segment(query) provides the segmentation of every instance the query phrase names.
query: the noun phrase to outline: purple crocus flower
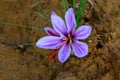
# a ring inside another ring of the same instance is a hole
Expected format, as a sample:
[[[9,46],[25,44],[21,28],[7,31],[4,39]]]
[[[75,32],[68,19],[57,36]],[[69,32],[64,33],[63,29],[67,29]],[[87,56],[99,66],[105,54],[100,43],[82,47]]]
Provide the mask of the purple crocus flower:
[[[67,60],[71,53],[71,48],[73,49],[75,56],[79,57],[77,58],[85,57],[88,53],[88,45],[85,43],[84,42],[80,42],[79,40],[83,40],[87,38],[90,34],[92,29],[91,27],[87,25],[83,25],[81,26],[76,30],[75,31],[76,26],[76,22],[74,14],[74,10],[71,8],[69,8],[66,13],[65,16],[66,25],[65,23],[62,19],[62,17],[61,19],[58,15],[57,16],[55,12],[52,12],[51,18],[52,24],[54,29],[53,29],[49,27],[47,27],[44,29],[45,31],[49,36],[44,37],[38,40],[36,44],[36,46],[40,48],[51,49],[57,49],[58,51],[58,57],[59,61],[63,63],[64,62]]]

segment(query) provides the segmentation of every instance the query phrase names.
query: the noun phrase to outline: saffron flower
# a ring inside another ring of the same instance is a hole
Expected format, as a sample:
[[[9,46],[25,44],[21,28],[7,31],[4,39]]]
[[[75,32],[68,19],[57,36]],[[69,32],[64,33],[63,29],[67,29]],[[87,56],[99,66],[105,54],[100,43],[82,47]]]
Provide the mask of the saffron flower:
[[[84,25],[80,26],[76,31],[76,22],[74,12],[75,11],[71,8],[70,8],[66,11],[65,18],[66,23],[64,22],[62,18],[58,16],[55,12],[52,12],[51,19],[52,25],[54,29],[53,29],[49,27],[47,27],[44,29],[45,31],[49,36],[46,36],[38,40],[36,44],[37,47],[47,49],[56,49],[58,52],[58,57],[59,61],[63,63],[64,62],[67,60],[71,53],[71,49],[73,49],[74,53],[74,55],[78,57],[79,58],[85,57],[88,53],[88,45],[85,43],[78,40],[83,40],[87,38],[90,34],[92,29],[91,27],[87,25]]]

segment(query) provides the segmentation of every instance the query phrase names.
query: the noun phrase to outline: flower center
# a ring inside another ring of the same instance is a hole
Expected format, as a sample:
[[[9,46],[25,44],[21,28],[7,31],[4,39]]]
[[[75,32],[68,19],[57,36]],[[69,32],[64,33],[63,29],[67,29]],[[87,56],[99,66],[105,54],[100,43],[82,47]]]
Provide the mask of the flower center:
[[[71,45],[72,43],[72,39],[70,34],[68,34],[67,37],[63,38],[63,40],[69,42]]]

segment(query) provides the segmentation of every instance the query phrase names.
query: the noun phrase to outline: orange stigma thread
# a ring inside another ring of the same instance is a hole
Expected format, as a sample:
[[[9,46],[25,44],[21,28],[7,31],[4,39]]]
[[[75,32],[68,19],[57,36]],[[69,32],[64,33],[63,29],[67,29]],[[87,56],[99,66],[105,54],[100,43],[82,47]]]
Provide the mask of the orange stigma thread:
[[[51,53],[48,60],[50,61],[54,59],[58,52],[60,48],[64,45],[65,45],[66,42],[63,42],[63,43],[59,48],[52,52]]]
[[[59,49],[56,50],[50,54],[49,59],[49,61],[53,60],[57,54]]]

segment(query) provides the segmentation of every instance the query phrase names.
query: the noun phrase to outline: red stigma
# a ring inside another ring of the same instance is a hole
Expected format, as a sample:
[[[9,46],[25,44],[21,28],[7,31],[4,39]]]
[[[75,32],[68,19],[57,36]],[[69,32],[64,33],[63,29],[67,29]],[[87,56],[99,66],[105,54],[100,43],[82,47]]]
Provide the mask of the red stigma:
[[[56,49],[55,51],[51,53],[49,57],[49,61],[53,60],[57,54],[59,49]]]
[[[59,48],[52,52],[51,53],[49,57],[49,61],[53,60],[54,58],[55,60],[55,57],[57,54],[60,48],[64,45],[65,45],[66,42],[63,42],[63,43]]]
[[[59,36],[55,34],[49,30],[47,31],[50,35],[55,36]]]

